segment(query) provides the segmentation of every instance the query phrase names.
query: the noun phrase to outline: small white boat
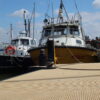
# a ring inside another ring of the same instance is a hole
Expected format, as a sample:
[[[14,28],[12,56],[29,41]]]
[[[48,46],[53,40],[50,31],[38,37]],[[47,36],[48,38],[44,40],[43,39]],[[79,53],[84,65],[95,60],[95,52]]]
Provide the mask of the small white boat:
[[[28,52],[27,51],[28,49],[32,47],[36,47],[36,42],[32,37],[31,39],[30,29],[30,25],[29,25],[30,23],[27,24],[26,22],[27,22],[25,18],[25,11],[24,14],[24,20],[25,24],[24,22],[25,27],[25,31],[20,32],[18,37],[14,39],[12,39],[12,31],[11,33],[11,43],[9,44],[1,43],[0,50],[0,68],[4,68],[15,67],[27,67],[33,65],[32,60],[31,62],[31,58]],[[10,29],[12,30],[12,28]]]
[[[28,52],[26,51],[31,47],[35,47],[36,45],[35,46],[36,42],[34,41],[32,41],[34,40],[30,37],[25,36],[26,33],[25,32],[21,32],[20,34],[21,35],[16,38],[11,40],[11,44],[1,44],[2,48],[0,50],[0,68],[5,68],[14,67],[19,66],[17,67],[21,67],[25,66],[24,67],[32,65],[31,58]]]

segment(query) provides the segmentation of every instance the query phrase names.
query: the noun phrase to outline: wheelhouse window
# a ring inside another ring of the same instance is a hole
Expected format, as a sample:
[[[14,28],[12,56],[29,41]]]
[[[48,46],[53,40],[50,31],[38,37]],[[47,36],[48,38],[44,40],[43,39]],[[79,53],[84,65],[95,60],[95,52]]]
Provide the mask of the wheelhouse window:
[[[53,28],[55,29],[52,29],[52,27],[48,28],[43,30],[44,35],[42,36],[46,37],[53,36],[58,36],[70,34],[75,36],[79,36],[80,34],[78,26],[72,25],[74,26],[61,26],[57,27],[59,26]]]
[[[22,39],[20,40],[21,44],[21,45],[28,46],[29,44],[29,40],[27,39]]]
[[[56,28],[54,32],[54,36],[67,35],[68,33],[68,28]]]
[[[51,35],[51,29],[46,29],[42,32],[44,32],[44,36],[47,37]]]
[[[13,45],[18,45],[19,41],[17,38],[16,40],[12,40],[11,43]]]
[[[61,35],[62,32],[61,29],[55,29],[54,32],[53,36],[54,34],[54,36]]]
[[[31,40],[31,45],[35,45],[36,41],[35,43],[35,39],[34,41],[32,40]]]
[[[71,35],[75,35],[79,36],[79,30],[77,26],[71,26],[70,29],[70,33]]]
[[[67,26],[66,28],[64,28],[63,36],[64,35],[65,35],[69,34],[69,30]]]
[[[58,27],[59,28],[54,28],[54,33],[52,29],[46,29],[43,31],[44,35],[44,37],[53,36],[54,36],[67,35],[68,33],[69,32],[67,26],[66,28],[62,28]]]

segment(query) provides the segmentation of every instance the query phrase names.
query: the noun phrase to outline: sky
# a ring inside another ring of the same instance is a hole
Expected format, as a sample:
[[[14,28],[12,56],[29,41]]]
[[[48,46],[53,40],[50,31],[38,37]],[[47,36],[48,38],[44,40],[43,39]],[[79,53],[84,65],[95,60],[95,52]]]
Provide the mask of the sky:
[[[55,17],[57,16],[57,12],[59,7],[60,0],[0,0],[0,42],[8,42],[10,37],[9,36],[10,24],[14,25],[13,26],[13,37],[16,37],[19,33],[19,31],[23,31],[24,30],[23,23],[23,11],[26,10],[27,14],[27,19],[29,15],[30,16],[32,11],[34,2],[35,2],[36,6],[36,10],[35,33],[35,39],[39,40],[39,37],[40,39],[43,23],[43,21],[45,17],[45,13],[48,13],[51,17],[51,2],[53,2],[54,11],[54,15]],[[85,35],[89,35],[91,39],[92,38],[96,38],[94,37],[99,36],[100,38],[100,0],[76,0],[78,8],[82,17],[83,22],[83,26],[85,33]],[[63,0],[65,7],[69,15],[74,13],[78,11],[75,8],[74,0]]]

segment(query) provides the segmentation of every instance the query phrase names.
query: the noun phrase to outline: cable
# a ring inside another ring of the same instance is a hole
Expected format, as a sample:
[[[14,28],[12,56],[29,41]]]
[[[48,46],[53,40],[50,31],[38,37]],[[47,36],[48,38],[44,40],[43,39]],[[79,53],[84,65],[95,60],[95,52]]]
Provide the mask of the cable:
[[[48,13],[50,8],[50,0],[48,0],[48,4],[46,5],[48,5],[45,15],[45,17],[48,17]]]
[[[72,57],[74,57],[74,58],[78,63],[82,63],[72,52],[70,49],[71,48],[67,48],[65,49],[69,49],[68,50]]]

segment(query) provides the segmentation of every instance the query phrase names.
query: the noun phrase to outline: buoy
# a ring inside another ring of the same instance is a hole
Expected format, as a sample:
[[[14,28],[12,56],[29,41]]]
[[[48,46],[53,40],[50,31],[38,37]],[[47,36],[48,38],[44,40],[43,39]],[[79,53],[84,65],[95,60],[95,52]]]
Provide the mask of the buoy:
[[[10,56],[10,55],[14,55],[15,53],[16,48],[13,46],[9,45],[5,50],[5,53]]]

